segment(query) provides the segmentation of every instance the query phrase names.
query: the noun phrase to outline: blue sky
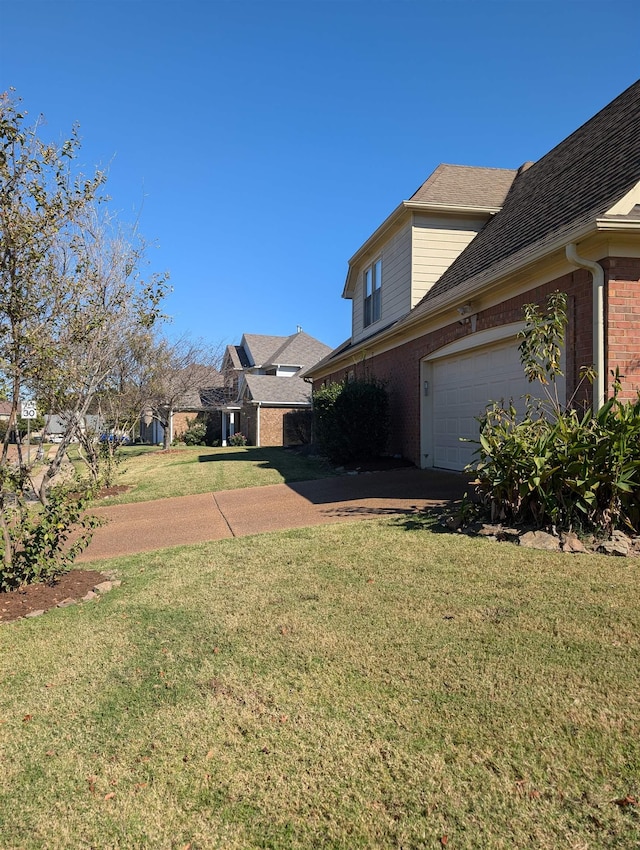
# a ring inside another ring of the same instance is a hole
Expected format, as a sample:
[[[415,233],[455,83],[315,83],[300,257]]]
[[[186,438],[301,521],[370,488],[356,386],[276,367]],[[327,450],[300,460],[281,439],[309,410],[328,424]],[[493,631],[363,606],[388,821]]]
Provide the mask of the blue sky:
[[[543,155],[638,78],[640,62],[640,4],[633,0],[512,0],[508,2],[301,0],[255,2],[204,0],[0,0],[0,90],[14,87],[32,117],[44,113],[47,136],[62,140],[77,121],[83,142],[80,159],[86,170],[108,168],[111,205],[126,223],[139,217],[141,233],[155,246],[149,252],[152,270],[170,272],[173,291],[165,306],[174,319],[166,331],[171,337],[187,333],[214,346],[239,341],[243,332],[290,335],[298,326],[333,347],[350,335],[350,303],[340,298],[350,257],[397,204],[410,196],[440,162],[512,168]]]

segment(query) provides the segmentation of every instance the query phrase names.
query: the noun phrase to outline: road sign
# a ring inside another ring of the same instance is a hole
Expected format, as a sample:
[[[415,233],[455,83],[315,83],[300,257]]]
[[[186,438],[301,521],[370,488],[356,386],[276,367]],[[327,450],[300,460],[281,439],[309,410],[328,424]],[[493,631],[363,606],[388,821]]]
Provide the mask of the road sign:
[[[37,411],[36,404],[35,400],[23,400],[21,404],[21,418],[24,419],[29,420],[37,418]]]

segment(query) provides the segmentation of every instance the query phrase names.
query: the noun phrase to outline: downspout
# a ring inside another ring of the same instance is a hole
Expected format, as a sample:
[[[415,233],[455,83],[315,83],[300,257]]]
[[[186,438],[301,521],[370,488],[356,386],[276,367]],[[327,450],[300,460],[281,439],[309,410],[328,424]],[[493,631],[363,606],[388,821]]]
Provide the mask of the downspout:
[[[260,419],[260,414],[261,404],[258,400],[256,410],[257,414],[256,425],[256,446],[259,447],[261,446]]]
[[[566,247],[566,257],[575,266],[590,271],[593,279],[593,362],[596,373],[594,385],[594,395],[593,404],[595,413],[604,405],[605,397],[604,307],[604,270],[600,264],[579,256],[575,243],[568,243]]]

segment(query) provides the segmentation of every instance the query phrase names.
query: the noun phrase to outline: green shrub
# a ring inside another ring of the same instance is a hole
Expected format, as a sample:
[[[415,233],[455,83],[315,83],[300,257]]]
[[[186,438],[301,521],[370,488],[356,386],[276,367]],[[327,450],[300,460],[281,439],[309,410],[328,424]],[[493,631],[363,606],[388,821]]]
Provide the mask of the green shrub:
[[[514,408],[494,404],[489,407],[482,423],[477,462],[471,466],[476,475],[478,492],[491,511],[491,518],[555,526],[558,530],[579,527],[600,529],[609,533],[617,525],[640,531],[640,401],[622,403],[614,396],[593,416],[590,410],[581,417],[575,410],[564,411],[553,419],[538,415],[539,408],[532,404],[523,420],[519,422]]]
[[[560,404],[554,384],[560,374],[560,356],[566,322],[566,295],[555,292],[548,298],[546,314],[533,305],[525,306],[526,327],[521,336],[520,351],[524,369],[531,382],[535,380],[546,390],[546,399],[528,399],[524,418],[519,417],[513,405],[493,402],[479,419],[480,429],[476,461],[467,468],[476,475],[477,490],[492,519],[554,526],[557,530],[578,527],[610,532],[617,526],[640,531],[640,398],[634,402],[621,402],[618,398],[620,382],[617,372],[614,376],[613,397],[594,415],[590,410],[583,414]],[[591,379],[594,370],[587,369],[584,376]]]
[[[100,522],[94,517],[87,516],[85,511],[90,498],[90,493],[80,495],[74,494],[61,487],[52,488],[45,506],[38,512],[26,505],[24,496],[25,482],[15,478],[14,506],[3,505],[3,512],[8,532],[10,552],[5,551],[5,539],[0,535],[0,591],[6,591],[38,581],[52,581],[69,570],[78,554],[84,550],[90,541],[92,530]],[[8,493],[7,480],[3,492]]]
[[[207,428],[206,422],[197,420],[187,420],[188,424],[187,430],[182,435],[182,440],[187,446],[201,445],[205,445],[205,440]]]
[[[236,432],[227,439],[227,445],[234,447],[242,447],[247,445],[247,440],[246,436],[239,432]]]
[[[316,428],[316,437],[322,449],[333,462],[344,463],[378,456],[385,451],[389,433],[389,404],[387,392],[383,384],[374,380],[330,384],[314,392],[313,399]]]

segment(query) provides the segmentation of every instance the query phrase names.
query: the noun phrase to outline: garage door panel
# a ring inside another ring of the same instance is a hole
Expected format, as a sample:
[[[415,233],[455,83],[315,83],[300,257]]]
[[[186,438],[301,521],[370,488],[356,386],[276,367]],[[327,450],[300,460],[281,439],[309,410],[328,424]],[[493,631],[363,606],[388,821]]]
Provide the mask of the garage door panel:
[[[473,458],[473,454],[477,447],[475,443],[462,442],[460,438],[478,440],[479,424],[476,417],[482,416],[491,401],[508,403],[511,399],[519,413],[523,413],[526,406],[523,396],[536,390],[527,380],[523,372],[516,339],[432,361],[432,397],[433,403],[432,424],[434,466],[461,471]],[[560,386],[561,397],[564,393],[564,386]]]

